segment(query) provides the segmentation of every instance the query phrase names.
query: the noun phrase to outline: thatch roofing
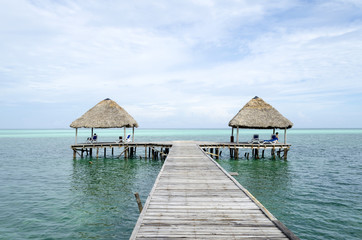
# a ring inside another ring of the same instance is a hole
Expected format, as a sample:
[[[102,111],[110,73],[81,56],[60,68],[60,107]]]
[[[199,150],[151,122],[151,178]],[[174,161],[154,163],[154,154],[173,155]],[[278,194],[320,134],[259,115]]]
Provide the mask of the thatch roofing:
[[[281,128],[279,129],[287,128],[291,128],[294,124],[286,118],[281,114],[274,108],[259,97],[255,97],[249,101],[234,117],[229,123],[229,127],[249,128],[254,129],[266,129]]]
[[[138,123],[136,122],[134,118],[115,102],[107,98],[99,103],[89,110],[79,118],[74,121],[70,124],[70,127],[75,128],[111,128],[134,127],[138,127]]]

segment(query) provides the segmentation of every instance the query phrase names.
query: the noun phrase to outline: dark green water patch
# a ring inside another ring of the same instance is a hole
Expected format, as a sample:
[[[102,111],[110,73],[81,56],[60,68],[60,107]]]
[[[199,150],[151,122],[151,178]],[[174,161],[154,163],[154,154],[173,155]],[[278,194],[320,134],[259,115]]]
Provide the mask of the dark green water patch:
[[[10,148],[17,151],[8,152],[6,148],[0,149],[0,154],[4,157],[0,164],[1,169],[0,180],[0,239],[128,239],[138,218],[139,214],[134,192],[139,192],[143,205],[164,162],[136,159],[98,158],[82,158],[72,159],[69,145],[62,143],[66,139],[58,138],[54,139],[48,138],[26,139],[19,142],[17,138],[4,140]]]

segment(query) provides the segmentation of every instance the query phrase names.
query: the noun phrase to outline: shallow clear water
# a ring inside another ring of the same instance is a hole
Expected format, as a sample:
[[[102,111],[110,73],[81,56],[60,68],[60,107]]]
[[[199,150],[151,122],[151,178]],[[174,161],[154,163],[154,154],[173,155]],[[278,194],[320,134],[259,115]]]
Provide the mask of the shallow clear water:
[[[95,158],[73,159],[70,145],[74,143],[75,130],[0,130],[0,239],[128,239],[137,220],[139,213],[133,193],[138,191],[144,204],[162,165],[161,161],[148,161],[139,159]],[[234,160],[229,159],[227,149],[223,150],[222,157],[218,162],[227,170],[240,173],[235,178],[245,187],[276,217],[302,239],[362,239],[362,129],[293,129],[288,131],[288,143],[293,144],[288,156],[288,161],[271,159],[251,160],[244,159]],[[205,141],[229,141],[231,129],[136,129],[136,141],[200,140]],[[124,132],[119,130],[96,130],[100,141],[113,141]],[[240,140],[249,140],[254,133],[259,133],[261,138],[270,138],[270,131],[260,130],[240,130]],[[90,130],[81,130],[78,135],[79,141],[85,139],[90,134]]]

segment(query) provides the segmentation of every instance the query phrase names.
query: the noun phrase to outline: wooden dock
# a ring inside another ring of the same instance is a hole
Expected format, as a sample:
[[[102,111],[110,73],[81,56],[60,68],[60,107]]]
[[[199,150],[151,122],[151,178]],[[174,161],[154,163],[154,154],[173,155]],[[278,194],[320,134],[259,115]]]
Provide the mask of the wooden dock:
[[[257,200],[219,165],[202,151],[198,143],[182,141],[172,143],[172,147],[164,164],[158,176],[137,222],[130,239],[179,239],[183,238],[196,239],[299,239],[288,229],[264,208]]]
[[[110,150],[113,156],[115,149],[120,149],[122,152],[125,158],[134,156],[137,148],[145,148],[144,153],[138,154],[140,156],[146,158],[159,158],[157,156],[166,157],[169,149],[173,146],[173,142],[124,142],[120,143],[114,142],[96,142],[94,143],[78,143],[70,146],[72,147],[74,159],[78,155],[82,158],[84,154],[93,156],[93,151],[95,151],[94,155],[98,158],[100,152],[104,151],[104,158],[107,154],[107,149]],[[244,142],[237,143],[231,142],[203,142],[199,141],[194,143],[199,145],[203,150],[211,156],[217,159],[220,157],[222,150],[228,149],[230,158],[238,159],[241,151],[250,149],[252,153],[252,158],[258,159],[260,158],[264,158],[264,152],[269,149],[273,158],[277,156],[286,160],[287,158],[287,154],[291,146],[290,144],[284,144],[280,143],[272,144],[259,144]],[[249,153],[245,153],[245,158],[249,159]],[[284,156],[280,156],[282,152]]]
[[[170,147],[172,147],[172,142],[124,142],[120,143],[114,142],[96,142],[92,143],[80,143],[71,145],[73,152],[74,159],[78,155],[82,158],[85,154],[93,157],[93,150],[95,150],[95,156],[98,158],[100,151],[104,151],[104,158],[107,154],[107,149],[110,150],[111,154],[114,155],[114,150],[119,149],[122,151],[121,156],[122,154],[125,158],[134,156],[137,148],[143,147],[145,148],[144,153],[144,158],[158,158],[161,154],[161,157],[166,157]]]

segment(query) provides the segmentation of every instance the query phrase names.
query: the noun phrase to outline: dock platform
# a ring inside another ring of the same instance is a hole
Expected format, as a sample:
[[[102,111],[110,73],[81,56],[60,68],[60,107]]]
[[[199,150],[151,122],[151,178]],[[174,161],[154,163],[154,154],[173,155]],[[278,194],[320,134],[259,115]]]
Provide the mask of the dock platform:
[[[287,228],[263,207],[258,201],[217,163],[202,150],[199,143],[190,141],[172,142],[172,147],[151,191],[134,229],[130,239],[179,239],[183,238],[196,239],[299,239]]]
[[[173,146],[173,142],[167,141],[169,142],[120,142],[122,143],[114,142],[105,142],[83,143],[77,143],[71,146],[73,153],[73,157],[75,158],[77,154],[83,158],[84,153],[91,156],[94,149],[96,151],[96,155],[98,158],[99,152],[103,150],[105,158],[107,149],[111,149],[112,155],[115,149],[122,149],[125,157],[134,155],[135,150],[138,148],[145,148],[144,155],[145,158],[153,158],[158,155],[162,155],[162,157],[166,157],[169,149]],[[254,158],[264,158],[264,151],[270,150],[273,157],[277,156],[286,160],[287,158],[287,154],[291,146],[290,144],[284,144],[280,143],[272,144],[259,144],[244,142],[237,143],[231,142],[211,142],[193,141],[198,145],[207,153],[217,159],[220,157],[222,149],[228,149],[230,152],[230,158],[239,158],[239,151],[250,149]],[[246,158],[249,158],[249,153],[247,153]],[[284,155],[281,156],[282,151]],[[143,154],[139,154],[141,157]]]

